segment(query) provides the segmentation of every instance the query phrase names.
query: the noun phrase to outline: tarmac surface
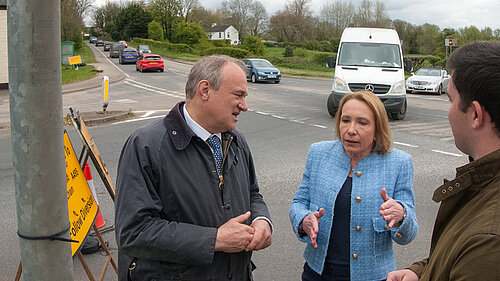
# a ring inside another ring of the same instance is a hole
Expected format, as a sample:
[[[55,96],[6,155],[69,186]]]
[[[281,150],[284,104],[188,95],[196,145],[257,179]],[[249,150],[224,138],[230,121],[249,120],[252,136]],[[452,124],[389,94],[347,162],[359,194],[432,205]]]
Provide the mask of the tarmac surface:
[[[97,69],[101,68],[102,72],[98,72],[97,75],[90,79],[62,85],[62,94],[66,94],[83,91],[95,88],[100,88],[102,85],[102,76],[108,76],[111,84],[117,83],[125,79],[125,74],[117,69],[117,67],[108,60],[94,48],[90,48],[94,51],[96,62],[86,64],[91,65]],[[94,112],[80,112],[80,114],[87,125],[90,126],[128,118],[132,114],[127,111],[98,111]],[[10,135],[10,118],[9,91],[6,89],[0,89],[0,136]]]

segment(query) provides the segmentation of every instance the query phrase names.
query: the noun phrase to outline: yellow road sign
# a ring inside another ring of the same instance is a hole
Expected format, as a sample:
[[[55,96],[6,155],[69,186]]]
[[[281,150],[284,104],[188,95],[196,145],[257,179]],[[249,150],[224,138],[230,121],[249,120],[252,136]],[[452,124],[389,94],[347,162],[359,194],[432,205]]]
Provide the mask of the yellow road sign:
[[[69,63],[71,65],[77,64],[81,64],[82,62],[80,55],[76,56],[74,56],[68,57]]]
[[[71,239],[79,241],[78,243],[71,243],[72,257],[76,254],[90,230],[93,224],[97,214],[98,206],[93,196],[70,141],[69,137],[65,131],[64,136],[64,144],[66,167],[67,194],[70,225],[70,235]]]

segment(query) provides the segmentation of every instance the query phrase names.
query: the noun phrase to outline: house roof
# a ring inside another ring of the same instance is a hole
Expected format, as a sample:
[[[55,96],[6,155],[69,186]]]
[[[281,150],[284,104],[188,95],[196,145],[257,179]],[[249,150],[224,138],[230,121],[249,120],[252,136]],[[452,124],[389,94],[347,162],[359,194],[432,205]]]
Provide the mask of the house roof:
[[[223,32],[228,29],[231,25],[217,25],[206,29],[206,32]]]

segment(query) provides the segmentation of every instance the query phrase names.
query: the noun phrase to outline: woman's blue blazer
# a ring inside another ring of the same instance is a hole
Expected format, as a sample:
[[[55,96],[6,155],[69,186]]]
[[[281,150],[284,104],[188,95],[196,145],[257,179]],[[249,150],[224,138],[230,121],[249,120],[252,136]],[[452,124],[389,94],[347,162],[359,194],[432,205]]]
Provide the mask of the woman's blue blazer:
[[[405,152],[392,148],[390,153],[382,155],[374,152],[358,162],[353,174],[351,200],[350,237],[350,266],[351,280],[381,280],[386,278],[387,273],[396,269],[392,240],[400,244],[407,244],[415,238],[418,228],[415,212],[413,188],[413,166],[411,156]],[[334,204],[337,195],[349,173],[350,167],[350,158],[346,155],[341,141],[326,141],[313,144],[309,150],[302,182],[292,201],[289,212],[293,229],[300,241],[308,243],[304,252],[304,257],[310,267],[319,274],[323,271],[334,215]],[[380,193],[382,188],[386,188],[388,196],[402,204],[406,212],[406,216],[403,222],[399,227],[387,228],[387,224],[379,214],[380,206],[383,202]],[[298,233],[298,226],[306,216],[321,208],[325,209],[325,214],[320,220],[317,240],[318,248],[313,247],[308,236],[302,237]]]

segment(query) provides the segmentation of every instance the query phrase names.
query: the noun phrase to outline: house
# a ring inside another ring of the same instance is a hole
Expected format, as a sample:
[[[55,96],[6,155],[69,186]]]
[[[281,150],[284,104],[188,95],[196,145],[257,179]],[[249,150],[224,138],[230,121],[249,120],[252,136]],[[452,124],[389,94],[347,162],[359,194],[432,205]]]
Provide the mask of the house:
[[[7,33],[8,35],[7,26],[7,0],[0,0],[0,89],[7,89],[8,85],[8,54]]]
[[[231,41],[231,45],[237,45],[239,41],[239,33],[233,26],[229,25],[217,25],[214,23],[211,28],[207,28],[206,31],[209,40],[222,40],[226,39]]]

